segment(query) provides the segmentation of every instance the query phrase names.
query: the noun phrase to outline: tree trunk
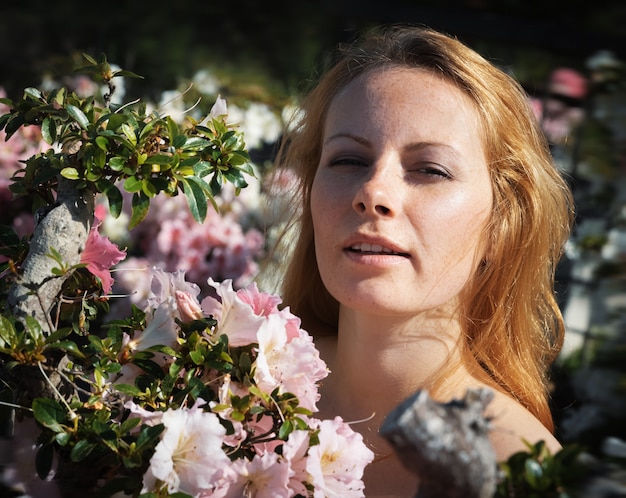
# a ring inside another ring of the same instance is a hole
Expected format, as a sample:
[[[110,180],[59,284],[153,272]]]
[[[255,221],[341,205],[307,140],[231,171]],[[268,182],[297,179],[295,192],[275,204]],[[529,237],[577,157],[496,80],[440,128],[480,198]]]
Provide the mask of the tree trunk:
[[[23,265],[23,273],[21,277],[11,289],[8,298],[8,303],[13,314],[18,317],[32,316],[40,323],[44,333],[50,333],[54,328],[49,314],[67,276],[55,277],[51,270],[60,265],[49,256],[52,247],[59,252],[64,263],[69,266],[78,264],[93,220],[95,195],[93,191],[87,189],[79,190],[75,188],[76,182],[60,177],[56,203],[37,222],[27,257]]]

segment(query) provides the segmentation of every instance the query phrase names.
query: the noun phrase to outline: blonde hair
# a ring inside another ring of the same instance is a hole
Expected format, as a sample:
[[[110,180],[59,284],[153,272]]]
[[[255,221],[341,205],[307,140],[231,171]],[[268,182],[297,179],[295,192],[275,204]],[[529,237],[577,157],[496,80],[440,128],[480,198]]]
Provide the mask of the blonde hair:
[[[548,368],[561,348],[564,332],[563,320],[554,295],[554,272],[570,230],[573,206],[569,188],[552,161],[547,143],[528,104],[527,96],[515,80],[456,39],[430,29],[417,27],[394,27],[368,35],[361,43],[339,48],[339,58],[302,102],[300,119],[285,137],[276,161],[277,168],[287,168],[297,174],[300,230],[285,277],[282,292],[283,299],[302,320],[305,328],[312,331],[328,330],[336,332],[339,305],[323,286],[316,264],[310,208],[310,191],[320,156],[326,115],[335,95],[352,80],[364,74],[387,67],[403,67],[424,69],[441,75],[454,83],[474,101],[480,117],[494,194],[493,208],[487,232],[485,257],[464,292],[463,311],[464,340],[461,347],[463,361],[479,379],[515,398],[549,428],[554,429],[548,402]]]

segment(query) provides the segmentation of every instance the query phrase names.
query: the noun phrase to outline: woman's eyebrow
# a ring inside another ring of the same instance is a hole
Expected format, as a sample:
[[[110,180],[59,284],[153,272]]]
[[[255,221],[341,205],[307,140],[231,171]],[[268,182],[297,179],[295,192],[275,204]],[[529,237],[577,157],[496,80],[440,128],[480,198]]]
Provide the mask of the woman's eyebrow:
[[[340,132],[334,134],[330,136],[324,140],[323,144],[326,144],[335,140],[345,138],[353,140],[360,144],[366,145],[370,145],[370,141],[365,138],[355,134],[347,132]]]

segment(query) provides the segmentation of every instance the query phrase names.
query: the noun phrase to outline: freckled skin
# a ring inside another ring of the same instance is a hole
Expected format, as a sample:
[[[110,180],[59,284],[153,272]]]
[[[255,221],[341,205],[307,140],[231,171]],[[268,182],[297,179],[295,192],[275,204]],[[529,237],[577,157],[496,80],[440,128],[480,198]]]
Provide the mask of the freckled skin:
[[[324,285],[339,304],[338,334],[315,341],[332,374],[321,385],[320,418],[340,416],[353,425],[376,455],[376,461],[365,470],[366,496],[414,497],[418,479],[404,468],[378,430],[387,414],[412,393],[427,386],[433,375],[445,369],[446,374],[438,392],[440,401],[463,397],[468,388],[486,387],[461,363],[458,346],[463,330],[459,308],[460,294],[480,263],[486,249],[484,231],[492,211],[493,193],[476,110],[472,101],[450,82],[422,69],[394,68],[360,77],[345,87],[332,101],[325,126],[321,158],[311,190],[311,205],[317,262]],[[486,413],[494,419],[490,438],[499,461],[525,448],[522,438],[532,442],[544,439],[551,450],[559,449],[558,442],[541,423],[515,400],[497,391]]]
[[[455,86],[428,72],[408,69],[392,69],[352,81],[333,101],[326,123],[322,156],[313,185],[311,202],[315,233],[315,247],[322,279],[331,293],[345,306],[384,313],[414,314],[444,305],[455,298],[473,272],[480,258],[482,233],[492,206],[492,190],[475,111],[469,99]],[[344,250],[355,234],[380,237],[399,246],[409,257],[358,257]]]

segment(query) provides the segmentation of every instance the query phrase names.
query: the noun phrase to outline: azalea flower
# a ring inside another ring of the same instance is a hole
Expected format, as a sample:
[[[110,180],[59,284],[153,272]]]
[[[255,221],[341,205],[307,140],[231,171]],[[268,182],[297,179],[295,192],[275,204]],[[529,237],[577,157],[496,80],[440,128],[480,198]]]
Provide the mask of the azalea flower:
[[[230,498],[277,498],[290,496],[288,486],[290,469],[288,463],[275,453],[265,453],[261,455],[255,455],[253,460],[239,459],[232,463],[230,468],[233,472],[230,479],[234,481],[224,487],[224,494],[220,493],[219,497]]]
[[[308,493],[304,484],[309,478],[306,468],[307,460],[307,453],[310,442],[310,438],[307,431],[297,430],[291,433],[286,441],[283,445],[282,452],[283,457],[289,462],[291,472],[290,473],[289,487],[293,496],[301,495],[307,497]]]
[[[201,304],[203,311],[208,315],[212,315],[218,322],[217,334],[225,334],[228,338],[230,345],[236,347],[249,345],[257,342],[257,332],[264,323],[264,317],[257,315],[247,302],[243,300],[233,289],[231,280],[227,280],[221,283],[217,283],[209,278],[209,285],[214,287],[221,301],[211,297],[205,298]]]
[[[211,109],[209,116],[213,118],[219,118],[220,116],[224,116],[228,114],[227,104],[225,99],[218,94],[215,102]]]
[[[364,486],[362,480],[363,468],[373,460],[374,454],[363,442],[362,436],[358,433],[353,431],[340,417],[336,417],[332,420],[324,420],[319,423],[319,444],[311,447],[307,461],[307,470],[311,478],[311,484],[315,487],[314,498],[322,498],[332,496],[339,496],[343,498],[362,497]]]
[[[104,293],[108,294],[111,290],[114,280],[111,275],[110,270],[111,267],[125,258],[127,252],[121,250],[105,236],[101,236],[98,231],[101,221],[95,217],[95,222],[88,235],[84,250],[81,255],[81,263],[87,263],[86,269],[99,279]]]
[[[264,326],[260,327],[258,333],[258,340],[259,348],[254,377],[259,387],[266,392],[270,392],[276,387],[280,387],[281,392],[289,392],[298,397],[301,406],[316,412],[316,403],[319,398],[317,383],[328,375],[328,370],[325,363],[321,358],[309,335],[302,331],[297,337],[290,339],[287,334],[288,317],[282,314],[272,314],[267,317]]]
[[[157,480],[166,484],[168,493],[182,492],[195,496],[204,490],[211,490],[222,476],[224,471],[231,463],[222,449],[222,443],[226,431],[214,413],[205,412],[198,406],[188,409],[182,408],[174,410],[170,409],[163,413],[162,420],[165,429],[152,457],[143,482],[143,492],[154,490]]]
[[[177,318],[184,322],[188,322],[193,320],[202,318],[203,313],[197,298],[200,292],[200,288],[195,284],[185,280],[185,270],[180,270],[173,272],[166,272],[159,268],[153,266],[152,271],[152,283],[151,288],[152,296],[148,298],[147,302],[148,308],[153,308],[167,302],[170,306],[172,311],[172,318]]]
[[[163,303],[154,311],[154,315],[147,315],[148,324],[144,330],[136,333],[132,339],[127,333],[123,332],[123,343],[124,347],[122,351],[130,352],[145,351],[154,346],[168,346],[172,348],[178,348],[178,331],[177,326],[172,317],[172,311],[168,303]],[[115,381],[116,384],[133,384],[137,376],[142,373],[142,369],[131,362],[125,361]],[[159,365],[163,367],[171,360],[170,356],[160,352],[155,352],[152,360]]]

